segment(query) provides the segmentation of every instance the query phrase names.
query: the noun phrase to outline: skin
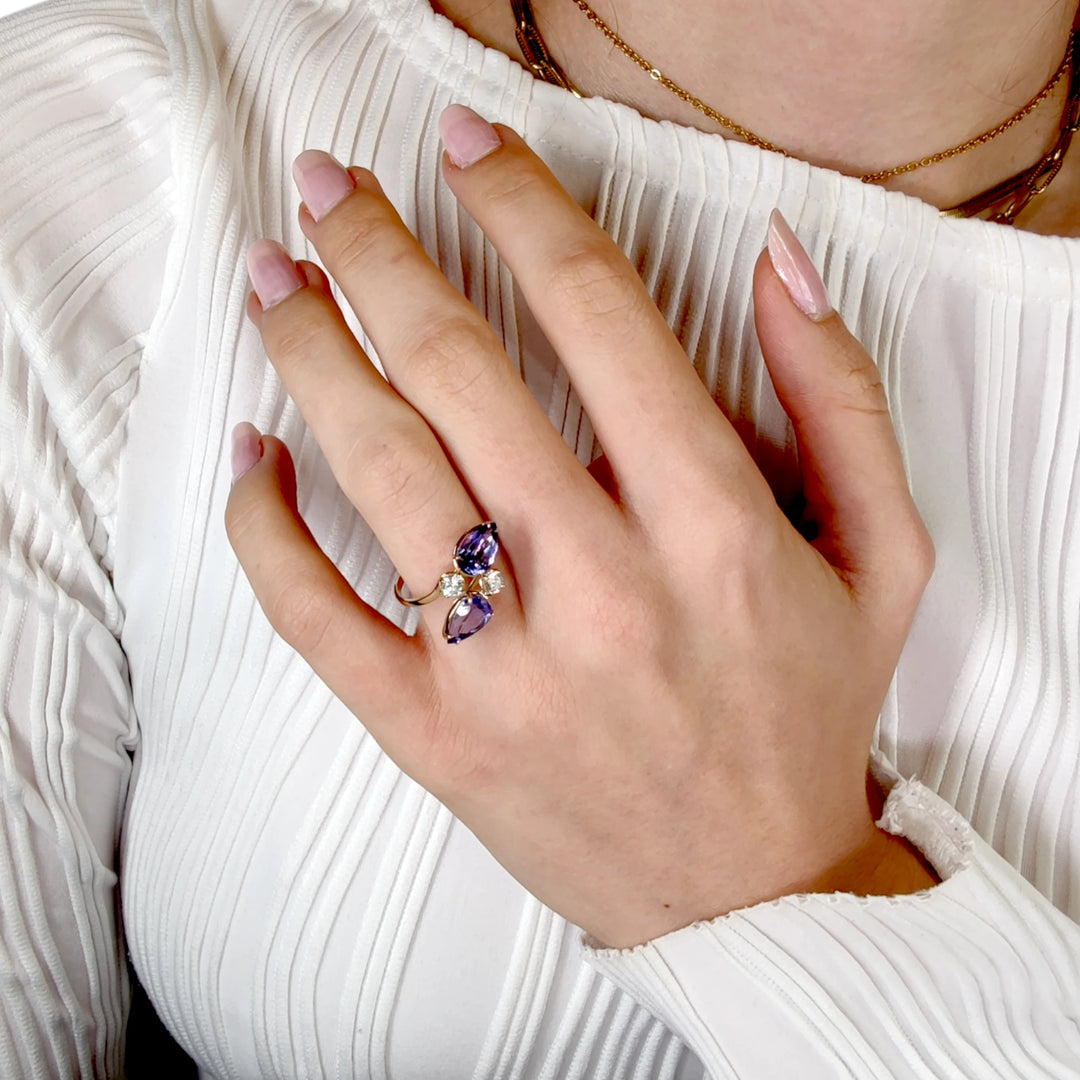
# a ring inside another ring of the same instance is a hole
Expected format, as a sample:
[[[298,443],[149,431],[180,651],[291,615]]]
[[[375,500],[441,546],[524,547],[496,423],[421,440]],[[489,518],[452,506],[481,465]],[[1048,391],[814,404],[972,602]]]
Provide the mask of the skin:
[[[1000,123],[1033,97],[1060,63],[1077,8],[1075,0],[900,0],[877,4],[859,0],[769,0],[682,0],[678,5],[636,0],[594,0],[593,9],[648,60],[702,100],[800,158],[853,175],[901,164],[955,145]],[[648,116],[719,132],[723,129],[652,80],[592,27],[571,0],[532,0],[537,22],[555,58],[582,92],[628,103]],[[980,148],[885,183],[938,206],[954,205],[1035,162],[1054,143],[1066,92],[1064,80],[1053,95],[1017,126]],[[1054,184],[1018,217],[1015,226],[1031,231],[1069,236],[1080,235],[1080,150],[1074,146]],[[478,39],[522,62],[508,0],[434,0],[433,6]]]
[[[804,315],[763,253],[753,279],[756,325],[769,372],[795,427],[809,518],[819,531],[812,545],[787,520],[745,447],[700,381],[631,264],[511,129],[498,126],[499,147],[467,169],[442,161],[446,183],[497,249],[573,379],[607,455],[604,470],[583,468],[515,373],[490,326],[436,269],[399,219],[371,172],[353,167],[354,191],[318,221],[301,205],[300,224],[369,334],[389,376],[384,382],[348,329],[321,269],[303,261],[301,287],[265,311],[254,292],[247,305],[270,359],[312,430],[340,484],[418,596],[447,567],[449,543],[484,518],[499,522],[509,588],[495,599],[493,624],[462,646],[448,646],[440,635],[447,601],[423,608],[419,631],[409,637],[361,601],[316,544],[297,512],[295,470],[286,446],[266,435],[261,457],[232,487],[225,518],[230,541],[269,621],[360,719],[395,763],[444,802],[527,889],[602,944],[628,947],[737,908],[795,892],[907,893],[938,880],[907,844],[875,828],[881,794],[866,780],[873,727],[933,564],[933,546],[912,501],[876,366],[833,311]]]

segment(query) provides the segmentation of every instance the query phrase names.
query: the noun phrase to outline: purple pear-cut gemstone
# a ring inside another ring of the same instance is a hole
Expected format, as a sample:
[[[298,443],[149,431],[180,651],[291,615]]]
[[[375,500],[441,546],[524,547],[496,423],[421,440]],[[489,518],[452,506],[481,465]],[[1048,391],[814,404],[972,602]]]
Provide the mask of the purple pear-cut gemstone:
[[[492,615],[492,607],[484,596],[478,594],[462,597],[452,608],[447,618],[444,633],[446,639],[451,645],[460,642],[480,631],[488,622]]]
[[[484,573],[493,565],[499,549],[497,529],[494,522],[486,522],[469,531],[460,538],[455,553],[455,562],[460,571],[469,576],[476,576]]]

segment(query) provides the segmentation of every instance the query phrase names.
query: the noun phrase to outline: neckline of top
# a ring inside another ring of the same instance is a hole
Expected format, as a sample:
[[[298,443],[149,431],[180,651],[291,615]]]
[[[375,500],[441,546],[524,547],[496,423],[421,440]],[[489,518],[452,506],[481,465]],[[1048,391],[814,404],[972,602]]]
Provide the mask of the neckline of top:
[[[676,181],[683,193],[697,182],[705,193],[720,179],[729,189],[753,188],[745,197],[765,212],[764,194],[784,209],[785,196],[801,208],[798,215],[807,229],[824,229],[853,243],[889,246],[899,254],[909,252],[912,235],[939,252],[949,248],[953,255],[1013,264],[1013,259],[1051,273],[1060,284],[1050,291],[1059,295],[1062,272],[1071,296],[1080,280],[1080,239],[1034,233],[977,219],[943,218],[936,208],[915,197],[870,184],[832,170],[668,120],[653,120],[625,103],[600,97],[582,98],[540,79],[511,56],[484,44],[431,7],[429,0],[372,0],[389,47],[427,46],[442,68],[431,76],[445,80],[448,67],[491,93],[490,101],[473,93],[471,104],[492,109],[488,117],[516,127],[534,145],[543,145],[607,167],[618,165],[660,184]],[[685,159],[669,181],[656,166],[678,155]],[[552,124],[552,116],[572,117],[573,123]],[[997,283],[1007,289],[1007,275]]]

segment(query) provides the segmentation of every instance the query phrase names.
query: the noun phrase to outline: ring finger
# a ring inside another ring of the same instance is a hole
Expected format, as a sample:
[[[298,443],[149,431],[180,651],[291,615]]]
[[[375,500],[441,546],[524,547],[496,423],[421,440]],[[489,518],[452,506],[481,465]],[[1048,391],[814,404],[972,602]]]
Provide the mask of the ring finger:
[[[334,445],[336,453],[326,455],[339,485],[378,537],[414,597],[426,594],[449,567],[456,539],[485,518],[462,483],[425,420],[380,376],[347,326],[322,270],[307,261],[295,264],[279,244],[262,239],[249,248],[248,266],[256,291],[248,310],[259,327],[268,356],[321,446]],[[424,623],[431,634],[441,633],[444,605],[424,607]],[[507,591],[500,598],[500,614],[516,607]],[[270,306],[261,305],[264,294]]]

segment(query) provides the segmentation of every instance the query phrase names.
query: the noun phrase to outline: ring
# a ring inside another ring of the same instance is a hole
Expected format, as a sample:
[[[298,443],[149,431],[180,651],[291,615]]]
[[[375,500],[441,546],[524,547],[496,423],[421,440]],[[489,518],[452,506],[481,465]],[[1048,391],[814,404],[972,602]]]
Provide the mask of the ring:
[[[500,549],[496,523],[488,520],[469,530],[458,540],[453,558],[453,569],[442,574],[437,584],[429,593],[417,598],[406,595],[403,576],[399,575],[394,587],[395,598],[407,607],[424,605],[442,596],[457,600],[447,616],[443,631],[445,641],[456,644],[474,635],[486,626],[493,613],[488,598],[503,590],[505,582],[502,573],[491,568]]]

